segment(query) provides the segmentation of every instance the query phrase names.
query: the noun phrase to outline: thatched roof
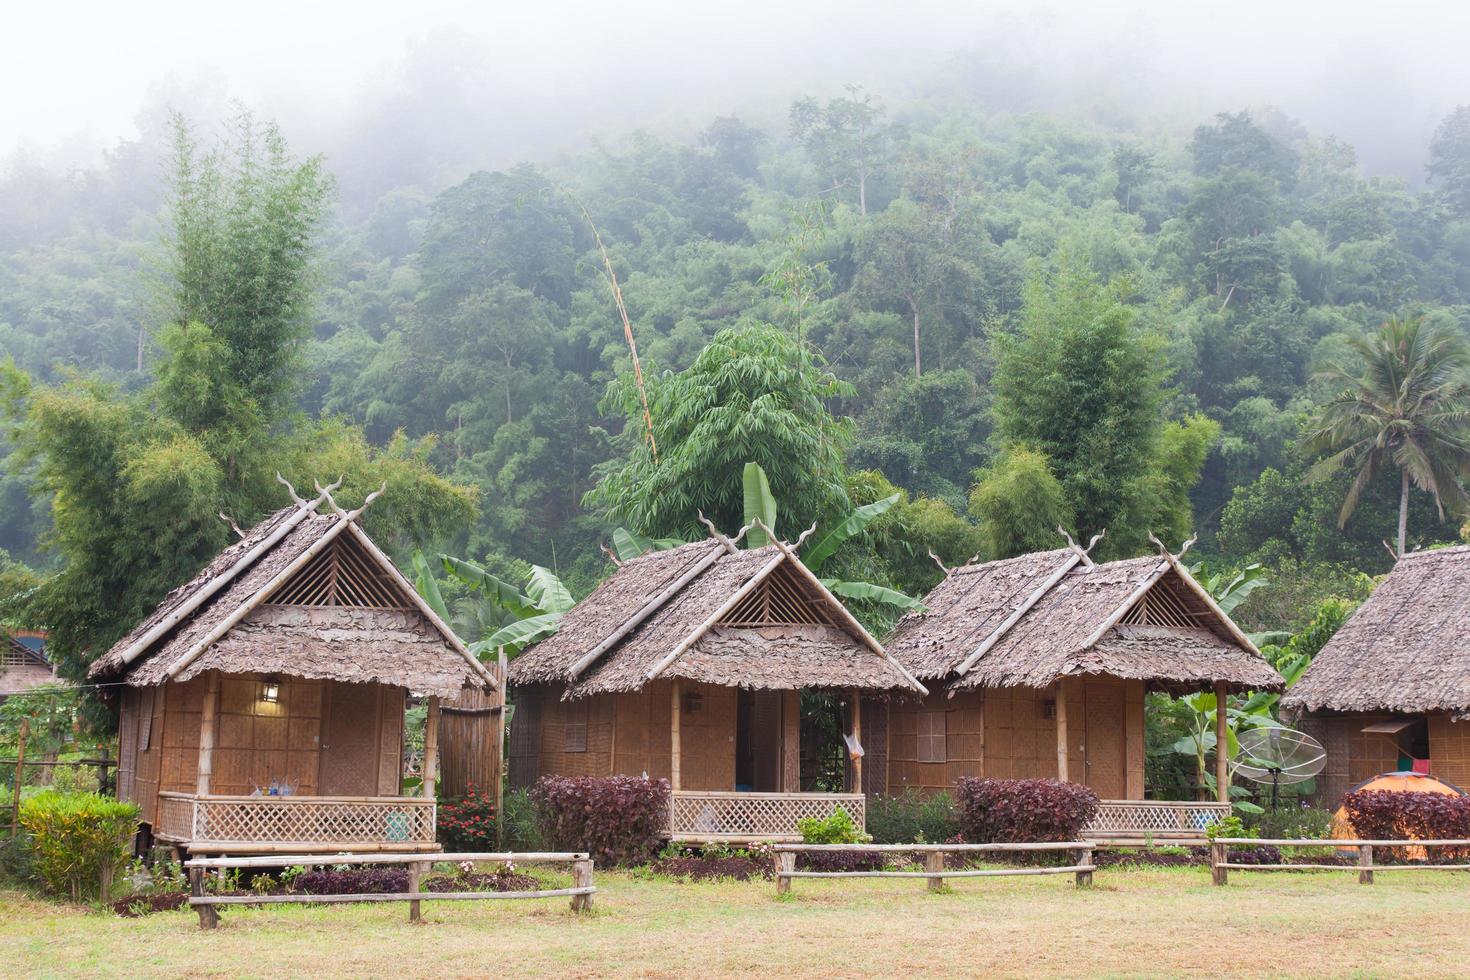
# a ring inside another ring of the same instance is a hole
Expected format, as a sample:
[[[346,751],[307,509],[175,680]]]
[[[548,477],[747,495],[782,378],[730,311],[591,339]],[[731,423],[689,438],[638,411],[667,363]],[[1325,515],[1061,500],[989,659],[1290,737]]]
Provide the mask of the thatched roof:
[[[1104,675],[1143,680],[1160,689],[1187,690],[1223,682],[1234,690],[1278,690],[1283,680],[1178,562],[1163,555],[1092,565],[1071,547],[954,569],[925,600],[926,611],[906,614],[887,641],[890,652],[922,679],[947,679],[953,688],[1024,686],[1043,688],[1063,676]]]
[[[1302,678],[1283,698],[1283,707],[1308,710],[1420,712],[1470,711],[1470,545],[1405,555],[1357,611],[1322,648]]]
[[[564,617],[557,633],[520,655],[510,666],[510,681],[517,684],[556,683],[567,685],[568,697],[640,689],[653,675],[755,689],[795,689],[803,687],[916,688],[900,667],[783,544],[736,551],[720,540],[711,539],[648,553],[628,561]]]
[[[490,677],[448,626],[427,606],[388,557],[371,542],[356,520],[360,512],[321,514],[311,504],[299,504],[273,514],[224,551],[191,580],[170,593],[156,610],[90,667],[90,678],[121,679],[131,686],[152,686],[170,679],[185,681],[212,669],[230,673],[276,673],[304,678],[391,684],[422,694],[455,697],[465,683],[485,684]]]

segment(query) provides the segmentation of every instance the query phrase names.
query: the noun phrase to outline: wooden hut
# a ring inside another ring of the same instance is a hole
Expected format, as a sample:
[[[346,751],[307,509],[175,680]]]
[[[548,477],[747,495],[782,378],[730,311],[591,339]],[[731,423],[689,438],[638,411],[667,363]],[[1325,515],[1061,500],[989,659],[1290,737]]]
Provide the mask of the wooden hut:
[[[46,656],[44,649],[45,633],[33,631],[21,631],[7,632],[0,629],[0,701],[4,701],[8,696],[24,693],[41,686],[57,682],[56,669]]]
[[[566,615],[557,633],[513,660],[509,672],[516,712],[510,726],[510,777],[513,786],[526,786],[542,775],[640,774],[669,779],[674,792],[669,835],[687,841],[795,838],[799,818],[827,816],[841,805],[862,825],[865,812],[862,786],[864,731],[857,692],[924,691],[783,542],[741,551],[728,539],[718,537],[631,559]],[[802,792],[801,779],[800,693],[804,688],[840,691],[850,707],[845,716],[852,762],[847,793]]]
[[[886,790],[892,793],[949,789],[958,777],[1057,778],[1087,784],[1105,801],[1096,831],[1104,837],[1155,831],[1160,838],[1181,830],[1197,836],[1200,825],[1228,806],[1144,802],[1144,694],[1152,689],[1170,692],[1280,690],[1283,680],[1174,556],[1167,554],[1096,565],[1076,546],[953,569],[925,599],[926,611],[906,614],[887,642],[891,654],[936,691],[925,698],[891,702],[886,718],[873,720],[886,729]],[[1228,780],[1220,779],[1221,799]]]
[[[435,843],[435,767],[438,703],[495,681],[358,524],[363,508],[347,513],[332,501],[329,487],[315,500],[282,509],[245,534],[187,583],[171,592],[153,613],[93,664],[89,677],[111,687],[120,706],[118,796],[139,803],[144,827],[155,838],[198,852],[231,852],[420,849]],[[423,794],[402,795],[404,710],[409,693],[428,697]]]
[[[1346,788],[1384,772],[1424,771],[1460,787],[1470,789],[1470,547],[1462,546],[1404,555],[1367,600],[1324,646],[1304,675],[1283,698],[1282,708],[1299,715],[1299,727],[1318,738],[1327,750],[1327,766],[1317,782],[1321,802],[1334,808]]]

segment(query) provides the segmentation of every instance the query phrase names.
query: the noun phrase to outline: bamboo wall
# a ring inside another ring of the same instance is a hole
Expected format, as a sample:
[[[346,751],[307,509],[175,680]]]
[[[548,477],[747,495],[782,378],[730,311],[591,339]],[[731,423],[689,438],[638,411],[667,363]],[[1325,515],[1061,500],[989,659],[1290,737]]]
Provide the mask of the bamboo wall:
[[[1393,737],[1362,732],[1363,728],[1373,724],[1403,719],[1409,716],[1384,714],[1312,714],[1300,719],[1298,728],[1322,742],[1326,753],[1326,764],[1318,778],[1314,797],[1321,806],[1336,809],[1343,794],[1357,784],[1380,774],[1399,770],[1400,754]],[[1455,722],[1447,713],[1427,717],[1431,774],[1463,789],[1470,789],[1470,722]]]
[[[1463,790],[1470,791],[1470,721],[1455,721],[1449,714],[1433,715],[1429,720],[1429,734],[1432,770],[1434,775],[1457,786]]]
[[[896,794],[910,787],[925,792],[949,788],[963,775],[1002,778],[1057,778],[1057,725],[1052,707],[1057,695],[1055,686],[1047,689],[1003,688],[958,692],[952,698],[943,690],[932,691],[927,698],[894,700],[887,711],[887,793]],[[1088,678],[1071,681],[1067,699],[1069,780],[1088,784],[1104,799],[1142,799],[1144,795],[1144,683],[1111,678]],[[925,712],[943,713],[944,762],[920,761],[920,730]]]
[[[438,794],[446,799],[465,796],[471,786],[482,792],[493,794],[503,772],[503,745],[500,715],[504,704],[504,687],[488,692],[481,688],[467,686],[454,702],[440,706]]]
[[[638,692],[600,695],[568,701],[562,699],[560,686],[520,686],[512,694],[516,709],[510,725],[510,787],[527,788],[543,775],[647,775],[652,778],[671,778],[673,681],[653,681]],[[738,689],[683,681],[680,699],[681,790],[731,790],[735,789]],[[751,719],[758,784],[775,790],[796,788],[795,735],[797,692],[773,692],[755,698]]]
[[[405,691],[400,688],[287,678],[279,679],[279,700],[273,704],[262,699],[264,677],[228,674],[220,679],[212,776],[209,791],[213,795],[249,795],[257,786],[264,792],[274,778],[291,784],[296,795],[397,796],[400,792]],[[165,791],[192,793],[197,789],[201,717],[209,679],[202,677],[183,683],[171,682],[156,688],[125,688],[120,702],[120,728],[119,796],[139,803],[144,823],[156,818],[156,793]]]

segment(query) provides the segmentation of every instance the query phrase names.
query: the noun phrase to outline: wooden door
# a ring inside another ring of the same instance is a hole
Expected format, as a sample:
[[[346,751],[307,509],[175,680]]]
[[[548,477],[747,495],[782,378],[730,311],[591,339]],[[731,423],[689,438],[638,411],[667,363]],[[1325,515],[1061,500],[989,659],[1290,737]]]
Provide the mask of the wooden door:
[[[1084,683],[1084,718],[1085,722],[1084,765],[1084,782],[1102,799],[1126,799],[1126,698],[1123,684],[1116,682],[1093,682]]]
[[[326,713],[324,720],[318,793],[325,796],[350,796],[365,797],[378,795],[378,769],[379,691],[375,685],[332,682],[328,687]]]

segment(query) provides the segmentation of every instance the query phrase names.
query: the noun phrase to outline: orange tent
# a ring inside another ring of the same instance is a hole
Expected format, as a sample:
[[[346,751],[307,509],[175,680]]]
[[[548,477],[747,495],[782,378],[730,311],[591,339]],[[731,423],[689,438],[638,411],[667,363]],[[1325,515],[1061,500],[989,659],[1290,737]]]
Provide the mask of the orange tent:
[[[1371,790],[1394,792],[1421,792],[1457,796],[1467,795],[1458,787],[1429,775],[1412,772],[1401,771],[1380,774],[1351,787],[1348,792]],[[1332,834],[1333,839],[1355,839],[1357,835],[1350,823],[1344,807],[1339,807],[1334,814]]]

